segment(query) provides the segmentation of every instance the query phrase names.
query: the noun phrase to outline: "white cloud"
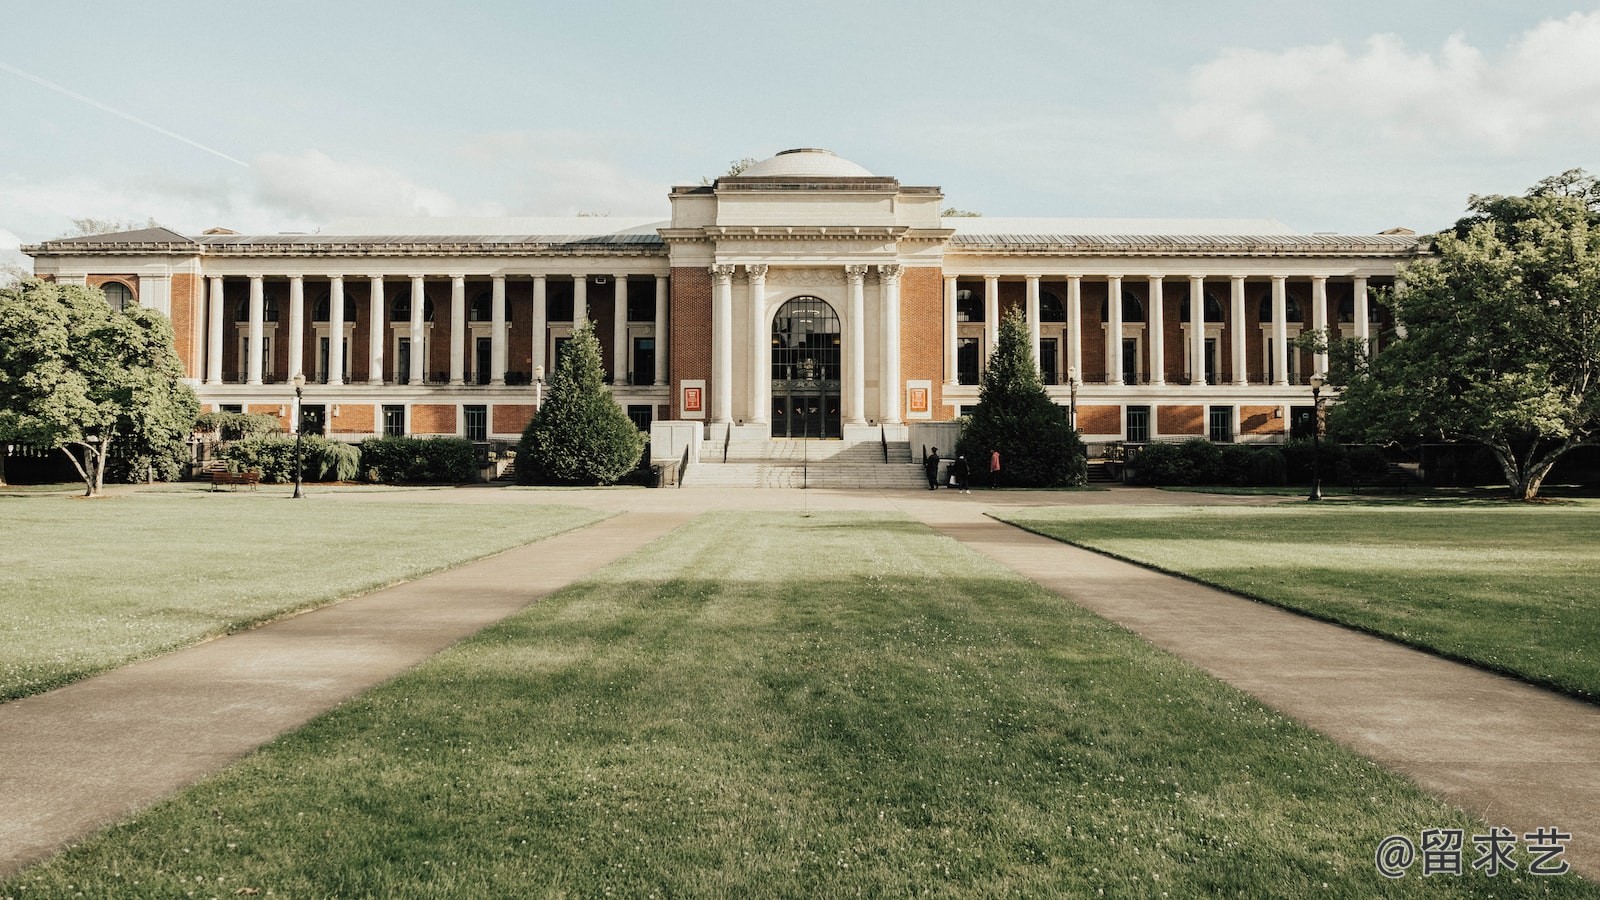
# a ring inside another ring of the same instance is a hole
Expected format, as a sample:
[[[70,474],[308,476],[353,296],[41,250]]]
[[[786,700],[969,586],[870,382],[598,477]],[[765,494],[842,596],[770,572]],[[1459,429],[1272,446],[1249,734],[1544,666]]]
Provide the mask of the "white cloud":
[[[1494,58],[1456,34],[1434,52],[1411,49],[1396,35],[1375,35],[1355,54],[1339,43],[1269,51],[1231,49],[1191,71],[1188,84],[1189,101],[1170,111],[1170,122],[1181,138],[1215,143],[1235,150],[1290,149],[1375,140],[1408,148],[1456,146],[1501,155],[1514,154],[1553,138],[1579,139],[1600,137],[1600,106],[1592,102],[1600,88],[1600,11],[1544,21],[1513,40]]]
[[[356,162],[338,161],[315,149],[292,155],[268,153],[259,157],[254,164],[257,192],[265,205],[316,220],[355,216],[413,216],[504,215],[504,208],[496,204],[463,204],[443,191],[414,183],[393,169]]]

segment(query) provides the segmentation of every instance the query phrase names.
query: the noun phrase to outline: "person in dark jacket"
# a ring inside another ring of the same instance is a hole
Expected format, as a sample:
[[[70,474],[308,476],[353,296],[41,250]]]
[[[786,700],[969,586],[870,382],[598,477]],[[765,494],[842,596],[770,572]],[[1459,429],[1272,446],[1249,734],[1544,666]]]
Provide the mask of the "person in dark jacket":
[[[963,493],[970,493],[969,479],[970,475],[970,467],[964,455],[959,455],[952,464],[949,471],[949,484],[952,489],[957,489]]]
[[[929,490],[937,490],[937,483],[939,464],[938,450],[935,446],[925,458],[923,463],[926,475]]]

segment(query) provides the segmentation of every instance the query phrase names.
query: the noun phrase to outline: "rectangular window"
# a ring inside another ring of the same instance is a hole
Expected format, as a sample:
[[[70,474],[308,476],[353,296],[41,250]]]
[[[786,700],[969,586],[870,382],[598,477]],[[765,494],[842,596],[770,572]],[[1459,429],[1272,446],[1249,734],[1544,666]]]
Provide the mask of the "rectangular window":
[[[486,385],[490,382],[492,363],[492,342],[490,337],[480,337],[475,340],[474,375],[472,382],[481,385]]]
[[[388,436],[402,436],[406,434],[405,423],[405,405],[384,405],[383,410],[383,433]]]
[[[1126,441],[1130,443],[1145,443],[1149,441],[1149,418],[1150,410],[1148,406],[1127,406],[1126,411]]]
[[[1290,438],[1308,440],[1312,439],[1315,428],[1315,408],[1311,406],[1291,406],[1290,411]]]
[[[221,412],[238,414],[243,412],[243,408],[241,404],[221,404]]]
[[[465,428],[465,435],[468,440],[475,442],[486,442],[488,438],[487,423],[487,407],[483,405],[467,405],[463,407]]]
[[[397,341],[397,346],[394,383],[403,384],[408,383],[411,364],[411,340],[407,337],[399,337]]]
[[[653,408],[651,405],[627,405],[627,415],[637,428],[647,433],[649,432],[653,415]]]
[[[1232,408],[1227,406],[1211,406],[1208,413],[1208,438],[1213,442],[1224,443],[1233,442],[1232,420],[1233,416]]]
[[[1138,367],[1139,340],[1135,338],[1122,338],[1122,379],[1125,384],[1139,384]]]
[[[547,281],[547,322],[572,322],[574,309],[574,283],[570,281],[552,280]]]
[[[957,365],[958,383],[964,385],[975,385],[980,382],[981,374],[981,339],[976,337],[958,338],[957,347]]]
[[[653,322],[655,318],[655,282],[654,278],[642,279],[630,278],[627,284],[627,316],[629,321],[642,323]]]
[[[655,342],[653,337],[635,337],[633,343],[632,375],[631,383],[635,385],[649,385],[654,383],[655,359]]]
[[[1058,340],[1054,338],[1041,338],[1040,342],[1039,357],[1041,379],[1045,385],[1054,385],[1060,383],[1057,364],[1058,360]]]
[[[1218,339],[1207,337],[1204,342],[1204,372],[1206,384],[1218,384],[1217,372]]]

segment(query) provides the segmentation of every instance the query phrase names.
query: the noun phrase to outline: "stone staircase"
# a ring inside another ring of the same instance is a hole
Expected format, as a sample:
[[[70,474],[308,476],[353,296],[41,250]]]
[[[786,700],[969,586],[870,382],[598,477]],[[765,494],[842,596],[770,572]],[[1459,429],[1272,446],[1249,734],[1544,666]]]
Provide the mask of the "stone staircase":
[[[852,443],[836,440],[788,440],[752,441],[736,439],[725,446],[722,441],[706,441],[701,445],[700,462],[690,464],[683,477],[684,487],[809,488],[842,489],[914,489],[927,487],[920,465],[914,462],[908,442],[889,442],[889,463],[885,463],[882,443],[871,440]]]

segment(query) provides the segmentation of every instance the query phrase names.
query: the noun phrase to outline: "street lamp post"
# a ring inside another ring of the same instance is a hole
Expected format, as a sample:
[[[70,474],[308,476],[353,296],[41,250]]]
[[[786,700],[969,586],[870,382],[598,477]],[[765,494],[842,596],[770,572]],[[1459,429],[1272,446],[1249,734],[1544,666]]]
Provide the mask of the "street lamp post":
[[[535,400],[535,409],[537,413],[542,406],[542,395],[544,387],[544,379],[545,369],[543,365],[537,365],[534,370]]]
[[[1320,412],[1320,392],[1325,378],[1320,374],[1314,374],[1310,380],[1313,398],[1313,441],[1312,482],[1307,501],[1320,501],[1322,497],[1320,481],[1320,435],[1322,428],[1322,422]]]
[[[1068,368],[1068,375],[1070,390],[1070,426],[1076,431],[1076,409],[1077,401],[1076,396],[1079,383],[1078,369],[1074,366]]]
[[[297,372],[291,380],[295,391],[294,418],[295,440],[295,481],[292,499],[303,499],[302,486],[303,471],[302,458],[303,423],[301,412],[302,407],[303,391],[306,379],[303,373]]]

